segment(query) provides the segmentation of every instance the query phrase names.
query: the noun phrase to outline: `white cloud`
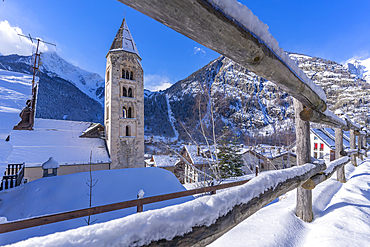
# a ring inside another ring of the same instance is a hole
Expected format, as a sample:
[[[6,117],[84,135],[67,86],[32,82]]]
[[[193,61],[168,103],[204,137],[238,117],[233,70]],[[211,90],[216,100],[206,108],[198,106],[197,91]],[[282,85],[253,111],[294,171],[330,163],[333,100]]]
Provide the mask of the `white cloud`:
[[[28,39],[24,37],[21,37],[17,34],[23,34],[22,29],[18,27],[12,27],[7,20],[3,20],[5,21],[0,21],[0,38],[1,42],[0,49],[0,53],[3,55],[15,54],[24,55],[31,55],[34,50],[35,52],[37,42],[32,42]],[[41,42],[39,49],[43,52],[48,50],[47,46]]]
[[[202,55],[200,56],[204,56],[206,53],[204,49],[199,47],[194,47],[194,54],[195,56],[198,52],[199,53]]]
[[[150,75],[144,75],[144,79],[145,89],[152,91],[157,91],[164,90],[170,87],[174,83],[166,76],[164,76],[152,74]]]

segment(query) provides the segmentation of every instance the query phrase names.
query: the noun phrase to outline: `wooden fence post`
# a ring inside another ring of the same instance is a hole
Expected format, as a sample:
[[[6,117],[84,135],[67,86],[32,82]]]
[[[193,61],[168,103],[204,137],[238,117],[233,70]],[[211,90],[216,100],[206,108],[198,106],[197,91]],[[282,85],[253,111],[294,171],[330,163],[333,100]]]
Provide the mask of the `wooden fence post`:
[[[362,138],[363,140],[363,136],[361,133],[358,137],[358,150],[361,151],[363,146],[362,143],[363,145],[363,141]],[[360,157],[363,162],[363,154],[359,153],[359,159]]]
[[[362,147],[365,147],[365,152],[364,156],[367,157],[368,157],[367,152],[367,148],[366,150],[367,146],[367,135],[363,135],[362,141],[363,139]]]
[[[335,158],[338,159],[342,157],[343,156],[339,153],[343,150],[343,133],[342,129],[339,128],[335,128]],[[341,183],[345,183],[346,181],[345,174],[345,170],[344,166],[337,170],[337,180],[341,182]]]
[[[296,99],[293,99],[293,101],[295,112],[296,141],[297,149],[297,167],[311,162],[310,137],[310,125],[309,121],[303,121],[300,117],[300,113],[303,109],[302,103]],[[307,222],[311,222],[313,218],[312,207],[312,191],[304,189],[301,186],[297,188],[297,196],[296,215],[303,220]]]
[[[351,129],[350,132],[350,149],[356,149],[356,139],[355,130]],[[351,161],[352,165],[357,166],[357,161],[356,156],[355,154],[351,154]]]

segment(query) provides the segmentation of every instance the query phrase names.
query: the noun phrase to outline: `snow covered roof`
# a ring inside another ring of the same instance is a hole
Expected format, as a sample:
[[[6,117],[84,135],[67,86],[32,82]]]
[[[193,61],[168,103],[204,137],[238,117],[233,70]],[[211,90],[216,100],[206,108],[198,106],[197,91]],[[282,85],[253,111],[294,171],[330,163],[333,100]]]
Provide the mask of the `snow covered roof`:
[[[213,162],[212,158],[205,157],[204,158],[202,154],[205,154],[214,153],[214,147],[211,147],[211,153],[207,146],[200,146],[200,155],[197,155],[197,149],[198,149],[196,145],[185,145],[184,147],[188,154],[193,164],[196,165],[208,164],[208,162],[212,163]]]
[[[92,152],[91,164],[106,163],[110,163],[110,159],[106,147],[104,140],[97,138],[80,138],[81,133],[90,127],[91,122],[83,122],[45,119],[35,118],[34,131],[16,130],[11,131],[10,143],[14,148],[8,160],[9,163],[21,163],[25,162],[27,167],[41,166],[47,160],[51,157],[58,161],[60,165],[90,164],[90,153]]]
[[[127,23],[125,19],[123,19],[122,23],[113,41],[111,46],[110,51],[122,50],[134,53],[138,55],[140,57],[138,50],[130,32],[128,28]]]
[[[327,145],[330,149],[335,150],[335,132],[333,129],[329,128],[322,128],[318,129],[311,129],[311,133],[312,133],[318,137],[323,143]],[[349,132],[344,132],[343,137],[343,147],[346,148],[350,148],[349,136]]]
[[[42,164],[42,169],[48,169],[59,168],[59,163],[52,157],[50,157],[47,161]]]
[[[164,155],[153,155],[153,157],[154,163],[156,167],[174,167],[180,160],[180,158],[176,156]]]

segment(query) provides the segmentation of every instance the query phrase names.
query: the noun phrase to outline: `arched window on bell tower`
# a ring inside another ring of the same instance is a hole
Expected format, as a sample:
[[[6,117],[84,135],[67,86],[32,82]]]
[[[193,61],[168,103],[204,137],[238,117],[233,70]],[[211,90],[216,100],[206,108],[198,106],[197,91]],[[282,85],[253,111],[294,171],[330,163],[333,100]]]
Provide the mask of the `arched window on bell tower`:
[[[126,87],[123,86],[122,91],[122,96],[127,97],[127,91]]]
[[[127,125],[126,128],[126,136],[131,136],[130,130],[130,126]]]
[[[133,72],[131,70],[130,75],[130,80],[133,80]]]
[[[128,117],[128,118],[132,118],[132,109],[130,106],[128,109],[128,115],[127,113]]]
[[[122,114],[123,118],[127,118],[127,114],[128,116],[126,107],[124,107],[122,108],[123,116]],[[130,108],[129,107],[129,112],[130,112]],[[129,114],[130,114],[130,113],[129,113]]]
[[[128,91],[128,97],[133,97],[133,92],[132,88],[129,88]]]

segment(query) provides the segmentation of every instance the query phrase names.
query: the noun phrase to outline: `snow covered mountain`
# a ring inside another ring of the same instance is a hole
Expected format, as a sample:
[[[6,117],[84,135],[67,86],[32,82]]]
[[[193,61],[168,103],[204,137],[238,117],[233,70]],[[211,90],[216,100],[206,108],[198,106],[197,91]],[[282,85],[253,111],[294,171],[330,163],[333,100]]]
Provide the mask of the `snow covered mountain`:
[[[103,122],[104,80],[98,74],[85,71],[75,66],[70,64],[61,58],[55,53],[43,53],[41,57],[42,64],[38,73],[39,83],[36,110],[36,117],[52,119],[62,119],[80,121]],[[10,71],[19,72],[31,75],[30,68],[32,61],[32,56],[8,55],[10,56],[0,56],[0,61],[3,68]]]
[[[358,76],[358,78],[366,80],[369,84],[370,82],[370,58],[363,60],[351,59],[346,62],[344,66],[348,69],[354,74]]]
[[[226,124],[235,132],[239,133],[245,143],[252,143],[258,139],[264,138],[276,143],[286,142],[286,136],[294,127],[293,121],[294,115],[291,97],[274,84],[258,76],[225,57],[221,56],[188,77],[176,83],[165,91],[157,92],[145,91],[145,134],[147,138],[151,137],[167,141],[190,141],[189,133],[195,139],[204,141],[202,131],[210,137],[212,120],[211,105],[213,109],[216,133],[221,133],[222,127]],[[39,90],[36,117],[99,122],[103,122],[104,81],[98,74],[87,72],[66,62],[55,53],[43,53],[42,58],[42,63],[39,74]],[[369,111],[370,95],[366,89],[370,89],[370,59],[364,60],[350,60],[344,65],[320,58],[299,54],[293,54],[289,55],[309,77],[326,92],[329,109],[334,110],[340,108],[359,123],[364,124],[370,123]],[[12,55],[8,56],[0,56],[0,61],[8,70],[30,74],[31,57]]]
[[[211,122],[210,99],[214,101],[214,118],[216,122],[216,132],[220,133],[221,126],[227,124],[236,132],[241,133],[245,143],[265,134],[272,140],[274,134],[278,136],[276,141],[283,141],[284,137],[294,126],[293,122],[294,114],[291,97],[273,83],[260,77],[227,58],[221,56],[185,79],[176,83],[167,90],[160,92],[145,93],[145,133],[147,137],[167,138],[169,140],[189,140],[188,132],[196,138],[202,139],[202,126],[209,130]],[[330,110],[341,108],[351,117],[360,123],[365,124],[370,122],[369,111],[370,95],[368,91],[370,87],[370,81],[366,81],[368,71],[367,60],[345,65],[320,58],[299,54],[288,54],[307,75],[318,85],[322,87],[327,95],[327,102]],[[187,130],[182,127],[187,125]]]
[[[78,88],[84,93],[89,96],[103,105],[104,103],[104,89],[105,83],[103,78],[99,74],[95,73],[88,72],[77,67],[67,62],[54,52],[43,53],[41,57],[42,64],[40,70],[48,74],[49,76],[62,78],[70,82]]]

